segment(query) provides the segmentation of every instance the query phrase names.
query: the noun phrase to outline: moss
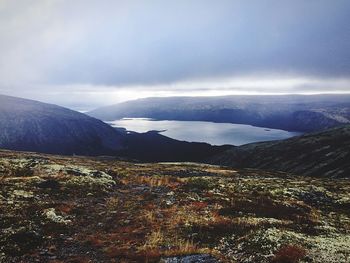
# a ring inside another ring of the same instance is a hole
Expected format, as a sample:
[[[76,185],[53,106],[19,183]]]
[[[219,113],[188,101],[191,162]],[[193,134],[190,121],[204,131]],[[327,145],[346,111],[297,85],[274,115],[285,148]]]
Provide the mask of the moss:
[[[190,189],[194,191],[205,191],[213,189],[215,185],[211,180],[204,177],[195,177],[189,179],[184,187],[187,189]]]

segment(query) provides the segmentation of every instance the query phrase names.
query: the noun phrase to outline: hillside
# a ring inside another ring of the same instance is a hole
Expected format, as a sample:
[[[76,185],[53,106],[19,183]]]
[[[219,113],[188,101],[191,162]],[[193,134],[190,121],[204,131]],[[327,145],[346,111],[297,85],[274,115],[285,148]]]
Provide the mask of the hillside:
[[[54,105],[18,98],[0,95],[0,147],[8,149],[72,155],[72,154],[89,155],[112,154],[121,149],[121,135],[114,129],[101,121],[78,112]]]
[[[265,127],[295,131],[306,132],[317,131],[350,123],[350,95],[287,95],[285,96],[236,96],[214,97],[183,97],[149,98],[129,101],[110,106],[99,108],[88,113],[89,115],[100,119],[109,121],[124,118],[124,117],[151,118],[162,120],[184,120],[222,122],[244,124],[248,124],[261,127]]]
[[[332,179],[297,176],[286,173],[247,169],[235,169],[192,163],[167,163],[141,164],[117,161],[112,159],[52,156],[40,154],[0,151],[0,262],[213,262],[255,262],[266,263],[297,262],[302,259],[306,262],[346,262],[350,253],[350,201],[350,182],[346,179]]]
[[[279,141],[266,142],[249,144],[233,148],[223,153],[216,156],[210,160],[210,163],[233,166],[234,167],[246,167],[289,172],[297,174],[320,177],[350,177],[350,125],[334,128],[323,132],[307,134],[302,136]]]
[[[155,131],[150,131],[145,133],[128,132],[124,132],[122,141],[124,148],[118,152],[119,156],[133,160],[138,160],[144,162],[179,162],[183,161],[200,162],[207,159],[222,153],[231,148],[232,146],[228,145],[218,146],[213,146],[207,143],[189,142],[176,140],[162,135]]]

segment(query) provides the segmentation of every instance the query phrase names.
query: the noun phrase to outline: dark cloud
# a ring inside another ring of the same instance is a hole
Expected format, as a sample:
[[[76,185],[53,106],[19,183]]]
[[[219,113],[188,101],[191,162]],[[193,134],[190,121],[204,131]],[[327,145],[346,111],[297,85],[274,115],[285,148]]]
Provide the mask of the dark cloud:
[[[287,1],[269,0],[263,1],[189,0],[167,1],[155,0],[139,1],[57,0],[48,1],[40,0],[2,0],[0,7],[0,85],[18,87],[28,83],[55,90],[59,87],[85,84],[97,86],[128,87],[133,88],[209,79],[231,78],[245,76],[292,76],[322,79],[350,79],[350,1],[346,0],[331,1],[327,0],[295,0]],[[298,86],[295,91],[306,91],[310,88],[307,84]],[[316,90],[313,85],[310,90]],[[260,90],[264,91],[263,85]]]
[[[297,74],[319,76],[348,76],[350,72],[350,57],[348,45],[350,44],[350,1],[259,1],[194,1],[174,1],[173,5],[167,1],[145,1],[141,4],[127,6],[121,22],[112,12],[107,12],[107,17],[103,17],[107,10],[98,7],[90,19],[102,19],[99,24],[91,24],[87,35],[56,64],[51,69],[51,79],[60,82],[82,82],[111,85],[141,83],[153,83],[175,82],[180,80],[213,76],[227,76],[258,73]],[[111,5],[117,10],[119,5]]]

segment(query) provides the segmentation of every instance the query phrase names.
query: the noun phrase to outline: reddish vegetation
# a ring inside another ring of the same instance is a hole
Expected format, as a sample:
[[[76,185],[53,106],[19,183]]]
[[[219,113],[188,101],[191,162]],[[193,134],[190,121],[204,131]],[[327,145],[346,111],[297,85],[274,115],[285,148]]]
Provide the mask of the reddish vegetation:
[[[200,210],[205,208],[209,205],[208,204],[207,202],[201,202],[195,201],[197,202],[192,202],[191,205],[194,210]]]
[[[275,263],[296,263],[303,259],[306,255],[306,250],[303,248],[299,246],[295,245],[288,245],[281,247],[277,252],[272,262]]]

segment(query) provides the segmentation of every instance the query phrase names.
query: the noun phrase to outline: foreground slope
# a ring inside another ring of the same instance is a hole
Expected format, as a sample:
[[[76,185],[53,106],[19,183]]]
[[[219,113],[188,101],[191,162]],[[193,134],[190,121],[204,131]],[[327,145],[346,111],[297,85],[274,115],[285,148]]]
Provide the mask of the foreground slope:
[[[313,133],[284,140],[268,142],[255,143],[233,148],[212,158],[209,163],[233,166],[234,167],[246,167],[289,172],[297,174],[307,175],[321,177],[350,177],[350,125],[340,127],[317,133]]]
[[[101,121],[88,116],[84,114],[54,105],[18,98],[0,95],[0,147],[8,149],[30,151],[34,151],[47,153],[91,155],[110,154],[114,153],[121,148],[120,135],[116,130]]]
[[[216,166],[185,163],[164,164],[142,164],[122,162],[109,159],[67,157],[0,151],[0,262],[160,262],[179,262],[183,258],[198,262],[267,262],[348,262],[350,251],[350,183],[348,179],[335,179],[304,177],[283,173],[258,170],[224,168]]]
[[[350,95],[346,94],[340,95],[297,95],[275,96],[235,96],[213,97],[183,97],[149,98],[129,101],[110,106],[100,108],[87,113],[90,115],[97,118],[110,121],[127,117],[143,117],[164,120],[205,121],[247,124],[256,126],[303,132],[317,131],[350,123]]]

